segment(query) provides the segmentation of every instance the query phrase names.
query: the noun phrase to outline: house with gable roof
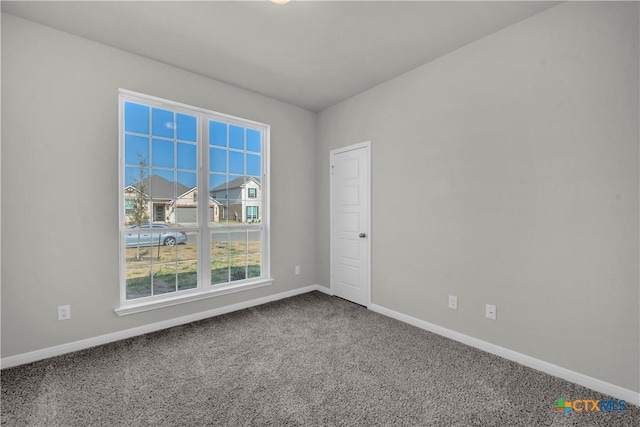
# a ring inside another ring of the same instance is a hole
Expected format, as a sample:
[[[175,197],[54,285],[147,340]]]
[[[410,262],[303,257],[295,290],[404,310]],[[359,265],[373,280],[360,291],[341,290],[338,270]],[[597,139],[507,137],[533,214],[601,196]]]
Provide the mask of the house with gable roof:
[[[137,198],[141,197],[148,200],[148,211],[150,215],[150,222],[189,223],[196,223],[197,213],[197,188],[190,188],[178,182],[174,182],[158,175],[151,175],[142,185],[138,184],[130,185],[125,188],[125,219],[128,224],[132,222],[131,214],[133,207],[133,201]],[[210,198],[209,203],[213,220],[219,222],[220,210],[220,203]]]
[[[197,223],[197,210],[198,194],[197,189],[195,186],[179,196],[169,204],[168,221],[171,223],[176,223],[185,225],[189,223]],[[221,203],[209,197],[209,219],[215,222],[219,222],[221,217],[224,213],[224,208]]]
[[[245,223],[257,223],[261,222],[262,208],[261,184],[259,179],[255,177],[241,176],[230,181],[226,182],[211,189],[210,194],[211,199],[219,203],[221,211],[220,219]]]

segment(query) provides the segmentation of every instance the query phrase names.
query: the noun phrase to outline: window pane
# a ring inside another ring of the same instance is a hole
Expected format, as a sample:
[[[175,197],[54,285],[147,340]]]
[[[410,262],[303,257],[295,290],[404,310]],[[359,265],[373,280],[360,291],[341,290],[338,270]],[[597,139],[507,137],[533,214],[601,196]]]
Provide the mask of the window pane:
[[[143,270],[136,267],[130,267],[128,264],[127,268],[126,291],[126,296],[128,300],[151,296],[151,278],[148,271],[143,273]]]
[[[175,246],[176,254],[176,261],[193,261],[197,260],[197,251],[198,237],[197,232],[193,231],[194,232],[186,232],[187,239],[185,243]]]
[[[247,251],[247,230],[235,230],[229,233],[229,252],[230,256],[242,256],[246,255]]]
[[[168,261],[175,261],[176,254],[175,245],[187,242],[186,241],[186,236],[182,233],[173,231],[168,227],[164,227],[167,229],[160,232],[155,232],[151,233],[151,245],[155,246],[155,250],[152,255],[156,257],[157,260],[165,262]],[[158,228],[154,228],[153,231],[158,231]]]
[[[171,207],[172,214],[170,214],[170,222],[179,226],[192,227],[197,226],[197,201],[193,201],[192,193],[187,193],[184,197],[178,198],[174,206]]]
[[[181,143],[177,143],[177,167],[180,169],[197,170],[197,149],[196,145]]]
[[[127,134],[125,136],[125,152],[124,156],[125,164],[130,165],[149,165],[149,138]]]
[[[186,192],[185,191],[193,189],[197,186],[197,172],[189,172],[177,171],[178,185],[178,197]],[[193,198],[192,194],[189,197]]]
[[[178,290],[183,290],[192,289],[197,287],[197,263],[195,260],[190,262],[182,262],[177,264],[177,274]]]
[[[243,150],[245,149],[244,142],[244,128],[232,125],[229,125],[229,148],[233,148]]]
[[[124,180],[125,188],[130,186],[142,192],[146,195],[148,195],[148,187],[146,187],[148,179],[149,173],[149,169],[145,167],[137,166],[128,166],[124,168],[125,172]]]
[[[177,131],[177,139],[187,141],[197,142],[197,118],[193,116],[180,113],[176,113]]]
[[[211,200],[210,205],[211,207],[209,221],[210,225],[214,224],[221,225],[226,225],[228,217],[227,186],[227,175],[211,174],[210,177],[210,185],[212,186],[209,195]]]
[[[153,139],[152,144],[152,166],[161,167],[174,168],[174,143],[171,141],[157,139]]]
[[[248,239],[247,250],[248,254],[247,259],[247,272],[248,278],[255,278],[261,276],[261,245],[261,231],[248,231]]]
[[[154,136],[159,136],[163,137],[174,138],[174,131],[175,125],[174,120],[174,116],[173,112],[162,109],[156,108],[152,108],[152,132]]]
[[[227,147],[227,124],[214,121],[209,121],[209,144],[222,147]]]
[[[232,175],[228,175],[227,179],[228,179],[227,185],[228,193],[228,199],[233,200],[240,201],[242,198],[242,189],[245,184],[246,177],[242,176]]]
[[[150,218],[150,204],[148,180],[149,169],[137,167],[126,167],[124,180],[125,182],[124,194],[125,208],[126,210],[124,220],[126,224],[137,224],[139,225],[148,223]]]
[[[151,170],[151,174],[149,180],[149,192],[151,199],[153,199],[154,203],[161,203],[169,202],[176,197],[176,186],[174,180],[174,171],[172,170],[154,168]]]
[[[246,154],[247,166],[247,175],[257,177],[261,177],[261,157],[262,156],[258,155]]]
[[[210,172],[214,172],[227,173],[227,151],[220,149],[210,148]]]
[[[229,201],[229,221],[230,225],[237,225],[237,223],[242,223],[243,221],[242,203],[239,203],[235,201]]]
[[[209,221],[210,225],[217,225],[221,226],[223,225],[227,225],[228,213],[228,204],[226,200],[217,200],[213,199],[211,202],[211,205]]]
[[[256,152],[261,152],[261,132],[256,130],[251,129],[247,129],[246,140],[246,147],[247,151]]]
[[[146,200],[150,207],[150,222],[164,222],[172,224],[181,224],[187,226],[195,226],[197,222],[197,172],[176,172],[172,169],[160,169],[156,168],[151,171],[151,176],[145,183],[144,187],[146,191],[151,197]],[[177,181],[174,181],[174,174],[177,174]]]
[[[228,232],[224,231],[225,232],[211,232],[211,255],[212,259],[228,258],[229,254],[229,243],[228,245],[229,237]]]
[[[220,225],[229,225],[229,202],[225,200],[223,201],[218,201],[217,206],[217,215],[214,210],[214,216],[211,221],[213,224]]]
[[[209,223],[211,223],[215,222],[219,215],[219,211],[218,202],[211,200],[209,202],[208,219]]]
[[[124,130],[127,132],[132,132],[144,134],[149,134],[149,108],[150,107],[130,102],[125,102],[124,113]]]
[[[244,154],[240,152],[229,151],[229,173],[233,174],[244,175]]]
[[[244,176],[238,176],[230,175],[226,177],[228,180],[226,184],[227,204],[226,218],[230,224],[241,222],[243,221],[242,196],[242,188],[244,184]]]
[[[247,266],[246,256],[239,257],[230,257],[230,281],[235,281],[242,280],[246,279],[246,264]]]
[[[170,169],[165,169],[155,168],[152,169],[149,181],[151,189],[151,194],[152,198],[156,198],[161,197],[168,194],[173,194],[174,186],[174,170]],[[171,189],[171,192],[167,191],[168,188]]]
[[[152,266],[153,275],[152,279],[153,287],[153,294],[155,295],[176,292],[176,263],[157,263]]]
[[[151,296],[151,268],[150,247],[141,246],[139,247],[127,248],[125,252],[125,267],[126,295],[127,299],[134,299],[149,296]]]
[[[211,239],[211,284],[227,283],[229,280],[229,257],[230,253],[229,236],[229,231],[217,231],[215,230],[210,233]]]
[[[244,184],[244,176],[210,174],[211,182],[213,186],[210,191],[210,195],[213,199],[220,200],[227,200],[227,199],[240,201],[242,198],[242,187]]]
[[[248,274],[248,278],[255,278],[261,276],[261,258],[260,254],[250,254],[248,257],[248,268],[247,266]]]
[[[212,260],[211,265],[211,285],[226,283],[229,281],[229,261],[228,257],[223,259],[216,259]]]
[[[227,185],[226,186],[227,179],[227,175],[217,174],[210,174],[210,196],[215,199],[226,199],[226,195]]]
[[[250,254],[260,254],[262,250],[261,245],[261,231],[248,231],[248,243],[247,252]]]

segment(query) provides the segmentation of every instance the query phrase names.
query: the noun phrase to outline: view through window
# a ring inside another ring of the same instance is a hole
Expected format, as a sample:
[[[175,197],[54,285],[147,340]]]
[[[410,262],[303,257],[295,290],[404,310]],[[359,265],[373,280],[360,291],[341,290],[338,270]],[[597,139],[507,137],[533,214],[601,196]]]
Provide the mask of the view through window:
[[[121,209],[120,220],[121,246],[121,285],[123,302],[164,297],[183,292],[207,292],[229,285],[249,284],[268,277],[266,198],[266,150],[269,128],[265,125],[169,101],[122,91],[120,97]]]

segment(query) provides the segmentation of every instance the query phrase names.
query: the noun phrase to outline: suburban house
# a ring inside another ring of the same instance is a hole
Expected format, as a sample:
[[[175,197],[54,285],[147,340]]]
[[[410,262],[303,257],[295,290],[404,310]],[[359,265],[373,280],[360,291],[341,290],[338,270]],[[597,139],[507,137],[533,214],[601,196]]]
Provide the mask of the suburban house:
[[[149,207],[150,217],[150,222],[169,222],[169,217],[173,210],[173,202],[176,194],[184,195],[189,192],[189,188],[180,183],[170,181],[163,177],[158,175],[152,175],[141,183],[135,184],[125,187],[125,217],[130,223],[134,200],[140,198],[147,199]]]
[[[141,185],[130,185],[125,188],[125,218],[128,224],[132,221],[131,216],[135,199],[140,198],[148,200],[148,210],[151,214],[150,222],[163,222],[184,224],[196,222],[197,204],[197,188],[189,188],[178,182],[172,182],[158,175],[152,175]],[[210,217],[215,223],[220,221],[220,213],[224,212],[225,207],[219,202],[209,197]],[[142,187],[146,192],[140,191]]]
[[[262,425],[339,425],[341,415],[306,424],[297,418],[297,409],[345,403],[344,413],[367,415],[378,397],[392,392],[393,366],[413,363],[399,350],[420,347],[420,338],[404,340],[383,379],[360,363],[350,331],[364,328],[358,322],[315,330],[316,315],[265,335],[295,339],[303,327],[345,345],[330,358],[292,360],[278,355],[278,346],[265,341],[250,358],[232,345],[244,327],[231,312],[318,291],[375,313],[376,326],[365,328],[367,348],[376,349],[387,323],[401,321],[482,351],[486,359],[503,358],[513,362],[515,372],[524,366],[590,389],[579,393],[568,386],[551,394],[541,382],[518,381],[505,370],[492,371],[495,383],[476,381],[475,358],[451,357],[449,364],[422,364],[412,371],[460,369],[459,379],[443,386],[448,402],[430,420],[398,418],[405,425],[540,425],[502,416],[509,408],[524,415],[529,409],[517,405],[535,388],[546,394],[536,413],[548,415],[557,399],[599,399],[599,392],[640,406],[640,2],[633,1],[291,1],[283,6],[267,1],[163,1],[139,2],[1,1],[1,283],[2,370],[175,326],[180,329],[157,335],[178,336],[187,323],[224,314],[229,330],[226,340],[203,340],[198,354],[180,359],[204,371],[218,359],[232,361],[243,374],[214,391],[195,376],[184,376],[184,387],[202,386],[193,402],[215,417],[214,403],[259,405],[265,396],[281,399],[283,410]],[[78,393],[120,375],[124,385],[104,395],[146,424],[161,420],[128,405],[127,396],[181,397],[148,388],[119,364],[124,360],[109,352],[92,375],[78,375]],[[188,244],[162,247],[150,257],[127,257],[123,243],[134,207],[146,200],[151,221],[188,236]],[[15,393],[25,399],[40,389],[39,399],[28,405],[44,419],[36,425],[73,425],[54,418],[65,410],[57,385],[33,383]],[[126,134],[142,142],[149,180],[124,180],[123,167],[137,173],[134,155],[126,166],[122,148]],[[144,367],[162,383],[170,383],[171,368],[152,336],[139,353],[153,352],[154,362]],[[295,362],[319,380],[300,391],[286,388],[287,368]],[[331,375],[339,364],[377,387],[369,395]],[[317,384],[351,392],[343,399],[316,399]],[[248,389],[254,377],[281,381],[277,390]],[[464,406],[484,402],[491,418],[477,418]],[[615,426],[600,414],[574,413],[586,422]],[[262,370],[264,354],[282,363],[282,371]],[[171,166],[154,164],[154,157],[164,145]],[[447,394],[464,383],[479,394]],[[416,407],[429,405],[435,393],[418,396]],[[207,200],[211,221],[202,218],[202,200]],[[519,384],[517,393],[504,393],[503,384]],[[260,425],[261,406],[254,420],[235,424]],[[219,424],[213,417],[190,425]],[[137,425],[114,418],[108,425]],[[131,286],[141,298],[126,299]],[[342,295],[356,288],[360,299]],[[57,373],[56,361],[42,373]],[[397,399],[400,414],[407,402]],[[567,424],[580,422],[569,414]]]
[[[176,199],[169,203],[167,218],[169,223],[176,223],[184,225],[191,223],[195,223],[197,218],[196,215],[198,196],[197,188],[192,188],[177,197]],[[220,222],[220,214],[224,212],[225,207],[219,202],[209,197],[209,217],[212,222]]]
[[[240,222],[257,223],[261,221],[262,205],[261,185],[258,178],[241,176],[230,181],[219,185],[210,190],[210,197],[219,204],[222,214],[221,219],[227,219],[230,221]]]

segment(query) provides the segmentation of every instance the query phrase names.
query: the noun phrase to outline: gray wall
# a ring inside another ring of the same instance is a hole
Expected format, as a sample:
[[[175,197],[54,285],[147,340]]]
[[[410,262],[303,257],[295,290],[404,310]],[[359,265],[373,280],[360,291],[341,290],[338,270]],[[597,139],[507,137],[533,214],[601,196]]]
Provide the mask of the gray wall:
[[[578,3],[563,4],[469,45],[320,113],[318,124],[317,174],[319,183],[318,264],[320,284],[329,285],[328,150],[371,139],[373,170],[372,187],[372,303],[639,392],[639,164],[639,12],[637,3]],[[484,320],[485,303],[497,304],[498,321]],[[447,309],[448,294],[458,295],[458,311]]]
[[[315,158],[316,114],[190,73],[3,14],[2,25],[2,358],[194,313],[317,283],[315,236],[315,213]],[[119,318],[113,310],[119,303],[118,266],[118,88],[128,89],[270,124],[271,128],[272,276],[276,279],[273,286]],[[57,305],[71,304],[72,320],[57,322]],[[293,275],[295,264],[303,267],[301,276]]]
[[[328,150],[370,139],[373,145],[373,303],[639,392],[639,257],[638,4],[567,3],[554,8],[472,44],[316,115],[243,90],[2,14],[2,358],[185,315],[315,283],[329,286]],[[112,312],[118,303],[117,170],[117,89],[121,87],[272,124],[272,256],[274,286],[119,318]],[[57,322],[56,306],[72,304],[72,320]],[[483,320],[485,302],[498,305],[498,322]],[[447,310],[448,294],[459,296],[459,311]],[[293,265],[302,265],[302,276],[293,276]]]

